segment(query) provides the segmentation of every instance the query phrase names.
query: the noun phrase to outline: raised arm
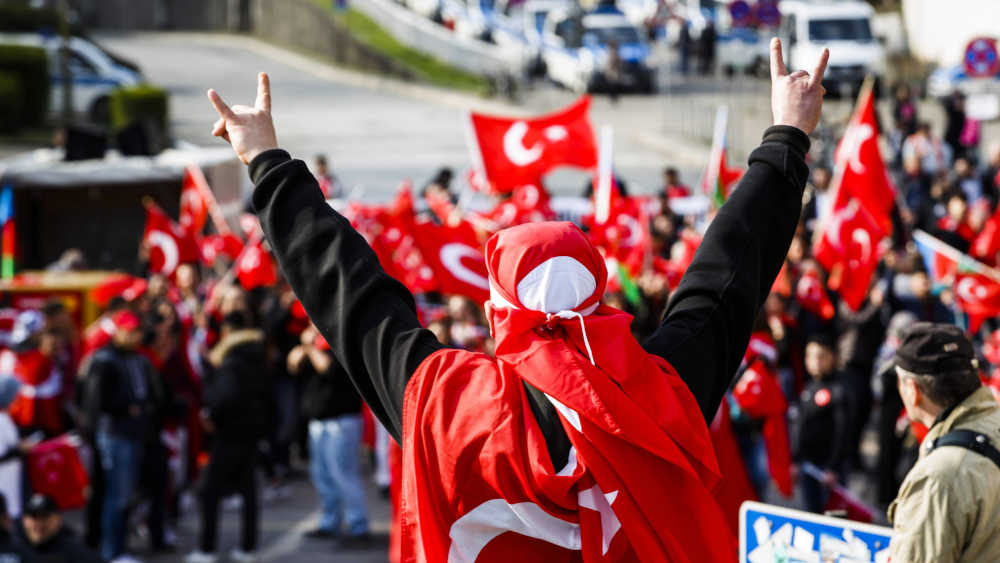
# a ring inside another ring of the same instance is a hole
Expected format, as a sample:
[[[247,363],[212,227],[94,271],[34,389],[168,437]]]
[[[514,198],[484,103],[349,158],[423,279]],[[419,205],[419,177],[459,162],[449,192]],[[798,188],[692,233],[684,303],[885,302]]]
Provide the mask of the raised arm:
[[[809,147],[808,135],[818,124],[824,90],[821,83],[829,52],[824,51],[813,75],[803,71],[788,73],[782,60],[780,42],[774,38],[771,44],[772,110],[775,124],[765,132],[762,144],[750,154],[749,168],[710,226],[677,290],[668,304],[661,327],[644,343],[645,350],[669,360],[694,394],[707,421],[711,421],[743,357],[754,320],[768,293],[786,255],[801,213],[802,194],[808,175],[805,157]]]
[[[267,75],[260,74],[256,106],[227,106],[213,89],[208,96],[221,116],[212,133],[229,141],[241,160],[248,165],[254,185],[253,203],[268,241],[284,274],[312,320],[331,346],[337,359],[375,415],[398,441],[401,437],[403,396],[406,383],[422,360],[441,347],[432,333],[420,327],[416,314],[413,297],[403,285],[385,273],[372,250],[345,218],[334,211],[325,201],[314,177],[301,160],[293,160],[285,151],[278,149],[270,113],[270,95]]]

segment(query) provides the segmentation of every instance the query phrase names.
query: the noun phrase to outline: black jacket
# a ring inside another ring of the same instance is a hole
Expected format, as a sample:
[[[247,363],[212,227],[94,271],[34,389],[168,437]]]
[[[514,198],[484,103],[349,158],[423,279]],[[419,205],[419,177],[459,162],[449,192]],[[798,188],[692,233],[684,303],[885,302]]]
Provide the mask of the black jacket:
[[[212,350],[209,356],[210,372],[204,388],[203,404],[209,411],[211,420],[215,427],[216,437],[223,441],[254,442],[264,435],[269,423],[269,402],[271,395],[271,386],[265,359],[264,336],[260,330],[239,330],[226,335]]]
[[[794,457],[798,461],[809,461],[823,468],[837,471],[847,452],[847,444],[850,427],[852,407],[851,396],[844,386],[839,375],[835,374],[820,381],[810,380],[803,390],[799,400],[796,448]]]
[[[158,427],[168,395],[162,380],[148,359],[135,351],[123,350],[110,344],[95,352],[90,364],[84,385],[84,434],[91,438],[98,429],[103,428],[116,435],[138,440],[146,440],[158,436]]]
[[[405,287],[383,271],[374,252],[344,217],[327,205],[312,174],[302,160],[294,160],[282,149],[264,151],[251,162],[248,170],[255,185],[253,203],[271,247],[286,278],[323,335],[330,342],[337,359],[372,410],[398,442],[402,432],[402,405],[406,384],[419,365],[431,354],[444,347],[418,322],[413,297]],[[749,156],[749,168],[727,203],[720,209],[671,301],[659,329],[643,343],[646,350],[669,361],[692,391],[706,420],[711,420],[743,356],[755,318],[786,255],[801,212],[802,191],[809,172],[804,160],[810,144],[807,136],[795,127],[778,126],[767,129],[762,145]],[[563,466],[570,446],[554,408],[538,391],[526,385],[532,409],[546,440],[555,467]]]
[[[36,545],[29,542],[23,527],[23,523],[19,520],[15,525],[14,538],[14,544],[27,556],[22,558],[23,563],[100,563],[104,561],[98,554],[90,550],[73,531],[64,524],[56,534],[43,543]]]
[[[305,380],[304,388],[301,401],[301,410],[302,416],[309,420],[324,420],[346,415],[360,415],[362,402],[360,396],[345,372],[333,357],[328,371],[318,372],[307,356],[303,362],[297,377]]]

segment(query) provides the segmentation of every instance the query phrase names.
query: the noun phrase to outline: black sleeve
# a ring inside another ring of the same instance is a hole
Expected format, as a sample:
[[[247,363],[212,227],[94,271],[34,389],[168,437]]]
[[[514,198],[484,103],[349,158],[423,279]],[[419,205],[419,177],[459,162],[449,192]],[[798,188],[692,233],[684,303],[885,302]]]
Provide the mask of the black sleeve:
[[[838,472],[842,471],[844,457],[847,452],[850,428],[851,414],[854,410],[855,401],[853,395],[840,383],[830,386],[833,396],[833,433],[832,440],[829,446],[829,454],[823,468],[830,471]]]
[[[332,347],[336,358],[374,414],[397,440],[401,437],[403,396],[407,381],[425,358],[442,347],[432,333],[420,327],[413,298],[405,286],[385,273],[372,250],[344,217],[334,211],[325,201],[314,177],[301,160],[292,160],[286,151],[275,149],[259,154],[248,166],[254,185],[253,203],[268,241],[285,276],[311,318]]]
[[[707,421],[711,421],[743,357],[755,318],[767,295],[786,255],[801,213],[803,191],[809,172],[804,160],[811,142],[801,130],[788,126],[773,126],[765,132],[763,142],[749,157],[749,167],[735,190],[713,220],[679,286],[668,304],[662,324],[643,346],[648,352],[663,357],[674,367],[693,393]]]

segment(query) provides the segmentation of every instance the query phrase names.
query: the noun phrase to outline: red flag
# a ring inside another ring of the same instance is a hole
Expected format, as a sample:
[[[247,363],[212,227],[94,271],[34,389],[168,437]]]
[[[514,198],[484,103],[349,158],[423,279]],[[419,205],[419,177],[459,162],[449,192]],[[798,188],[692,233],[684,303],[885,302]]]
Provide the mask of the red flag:
[[[554,114],[528,119],[498,117],[472,113],[470,117],[473,141],[482,165],[482,170],[494,190],[505,193],[521,185],[536,183],[543,174],[558,166],[571,166],[588,169],[597,165],[597,146],[588,115],[590,99],[585,96],[571,106]]]
[[[844,208],[852,198],[856,198],[864,209],[868,211],[884,233],[891,233],[890,213],[895,199],[895,191],[888,174],[878,146],[879,132],[875,114],[874,99],[871,88],[863,88],[854,113],[835,153],[835,173],[833,182],[834,210]]]
[[[243,250],[244,246],[243,242],[237,237],[231,233],[223,235],[216,234],[204,236],[199,242],[199,249],[202,262],[207,266],[212,266],[219,256],[226,256],[230,260],[234,260],[239,257]]]
[[[182,229],[190,236],[199,235],[203,230],[208,218],[210,204],[189,168],[185,173],[181,193],[179,223]]]
[[[983,274],[970,273],[957,275],[955,283],[955,296],[956,302],[962,310],[969,318],[969,329],[971,333],[977,333],[984,319],[1000,317],[1000,282]]]
[[[722,402],[710,426],[711,439],[715,450],[719,466],[726,468],[721,483],[713,493],[729,522],[732,533],[739,534],[739,517],[740,507],[745,500],[756,501],[758,497],[746,469],[746,465],[735,434],[732,427],[728,396]]]
[[[831,218],[827,221],[814,249],[814,257],[830,274],[829,284],[853,310],[857,310],[863,302],[868,292],[870,280],[880,257],[879,245],[885,234],[867,210],[861,206],[859,200],[851,198],[844,207],[834,209]]]
[[[414,241],[427,265],[431,268],[442,292],[467,296],[480,303],[489,299],[489,289],[485,259],[481,245],[473,228],[468,222],[461,222],[457,226],[437,225],[430,222],[416,224]]]
[[[833,318],[835,311],[817,272],[813,270],[808,270],[802,273],[796,288],[796,298],[800,305],[806,310],[815,314],[824,320],[828,321]]]
[[[193,238],[185,230],[175,223],[155,204],[150,202],[146,205],[147,217],[143,240],[149,249],[149,271],[169,276],[173,275],[178,265],[198,261],[199,257],[198,247]]]
[[[982,229],[972,242],[970,253],[974,256],[981,259],[990,264],[995,264],[997,252],[1000,252],[1000,205],[998,205],[992,216],[985,223]]]
[[[234,267],[240,284],[244,289],[249,290],[262,286],[273,286],[277,281],[277,269],[269,253],[263,246],[263,238],[251,242],[239,257]]]
[[[30,477],[31,488],[35,492],[44,494],[54,499],[60,509],[64,510],[82,507],[87,502],[83,492],[89,487],[89,480],[78,453],[76,445],[68,436],[64,435],[41,443],[31,449],[27,457],[27,473]]]
[[[787,402],[777,380],[777,376],[760,358],[750,363],[740,378],[733,391],[733,397],[741,408],[752,418],[764,420],[762,434],[767,452],[769,471],[779,491],[787,497],[792,496],[791,455],[786,418]]]
[[[724,106],[719,108],[716,115],[715,130],[710,155],[710,161],[707,169],[701,180],[701,189],[705,195],[711,199],[716,207],[721,207],[726,200],[732,188],[741,177],[745,170],[739,167],[729,168],[726,163],[726,132],[728,117],[728,110]]]
[[[373,248],[376,252],[384,270],[390,275],[400,281],[414,294],[429,292],[439,288],[431,267],[427,264],[416,243],[415,230],[415,215],[411,184],[407,181],[401,185],[394,200],[385,209],[373,216],[379,224],[371,229],[378,232],[373,238]]]

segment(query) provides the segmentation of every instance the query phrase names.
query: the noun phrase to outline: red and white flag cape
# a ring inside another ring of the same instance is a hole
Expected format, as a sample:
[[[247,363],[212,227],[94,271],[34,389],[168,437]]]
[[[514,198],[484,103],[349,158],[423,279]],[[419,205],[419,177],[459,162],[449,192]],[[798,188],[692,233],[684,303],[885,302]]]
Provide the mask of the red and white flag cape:
[[[571,166],[588,170],[597,165],[597,147],[588,114],[590,102],[589,97],[585,96],[572,105],[556,113],[536,118],[523,119],[500,117],[474,113],[470,115],[473,149],[485,176],[494,191],[506,193],[521,185],[538,183],[543,174],[558,166]]]

